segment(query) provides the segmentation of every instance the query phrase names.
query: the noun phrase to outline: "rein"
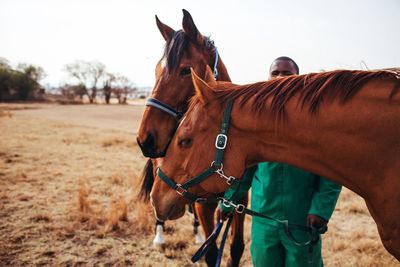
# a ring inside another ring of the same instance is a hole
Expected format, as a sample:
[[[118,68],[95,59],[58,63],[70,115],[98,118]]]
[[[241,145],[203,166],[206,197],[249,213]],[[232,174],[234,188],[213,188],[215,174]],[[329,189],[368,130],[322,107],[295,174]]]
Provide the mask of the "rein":
[[[185,112],[186,111],[178,111],[167,104],[155,98],[149,97],[151,98],[148,98],[145,104],[147,106],[154,107],[170,115],[176,119],[178,122],[182,118]],[[215,50],[215,59],[213,67],[213,72],[215,80],[217,80],[218,76],[218,68],[217,70],[218,65],[219,55],[217,47],[214,46]]]

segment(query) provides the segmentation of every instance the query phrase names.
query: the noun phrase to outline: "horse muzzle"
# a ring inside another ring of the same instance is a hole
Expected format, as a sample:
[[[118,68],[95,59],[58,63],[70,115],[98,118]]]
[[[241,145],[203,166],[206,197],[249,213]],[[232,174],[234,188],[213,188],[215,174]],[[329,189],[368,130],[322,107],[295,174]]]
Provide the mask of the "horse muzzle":
[[[151,133],[149,134],[148,134],[144,142],[142,144],[139,139],[138,137],[137,139],[137,143],[141,150],[143,155],[146,157],[153,158],[157,158],[164,157],[166,152],[165,153],[166,150],[159,152],[157,150],[156,142],[154,137]]]
[[[153,199],[151,197],[151,204],[153,208],[156,218],[161,221],[171,220],[175,220],[183,216],[185,212],[185,205],[183,204],[178,204],[180,203],[169,205],[161,205],[161,206],[154,203]]]

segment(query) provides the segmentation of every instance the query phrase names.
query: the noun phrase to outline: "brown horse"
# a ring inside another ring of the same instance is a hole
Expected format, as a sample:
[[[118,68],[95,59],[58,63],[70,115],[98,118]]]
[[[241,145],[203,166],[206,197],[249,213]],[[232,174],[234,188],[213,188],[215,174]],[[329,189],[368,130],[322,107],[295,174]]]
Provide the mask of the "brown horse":
[[[166,42],[164,54],[156,67],[156,83],[153,89],[151,97],[148,101],[139,129],[137,141],[144,155],[153,158],[158,158],[163,156],[170,141],[178,125],[180,116],[187,110],[190,97],[194,95],[195,91],[190,74],[192,68],[204,78],[206,66],[211,66],[214,70],[213,76],[222,81],[231,81],[223,62],[219,56],[216,48],[211,40],[199,32],[191,16],[187,11],[183,9],[183,30],[176,31],[164,24],[156,16],[156,22],[159,29]],[[244,248],[243,233],[244,215],[235,215],[233,223],[230,266],[238,266]],[[201,204],[195,203],[194,208],[206,236],[210,235],[215,225],[214,215],[217,204]],[[150,192],[154,179],[152,170],[146,168],[145,177],[141,191],[144,196]],[[214,266],[217,254],[217,248],[214,242],[206,256],[207,265]],[[153,166],[149,162],[146,166]],[[247,202],[247,197],[243,202]]]
[[[209,167],[214,157],[216,137],[220,130],[224,107],[233,101],[227,145],[224,153],[223,164],[218,164],[219,171],[240,178],[246,167],[265,161],[275,161],[287,163],[331,179],[347,187],[364,198],[371,214],[376,223],[383,245],[395,257],[400,260],[400,96],[400,69],[375,71],[356,71],[342,70],[282,78],[246,85],[220,84],[210,80],[208,84],[192,73],[196,91],[196,95],[191,102],[186,116],[178,128],[165,157],[158,176],[162,178],[168,177],[175,183],[182,185],[177,189],[204,196],[210,197],[214,194],[226,190],[227,185],[223,176],[212,174],[206,179],[189,188],[184,186],[186,181]],[[185,200],[160,179],[156,179],[151,195],[156,214],[160,218],[176,218],[180,216]]]

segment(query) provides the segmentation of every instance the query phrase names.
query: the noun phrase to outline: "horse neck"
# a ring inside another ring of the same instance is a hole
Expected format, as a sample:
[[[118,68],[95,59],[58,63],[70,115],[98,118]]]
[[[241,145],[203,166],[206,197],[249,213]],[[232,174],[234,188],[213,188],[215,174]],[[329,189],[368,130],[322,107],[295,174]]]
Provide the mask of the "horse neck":
[[[333,180],[350,188],[356,188],[358,187],[345,181],[341,175],[337,173],[321,158],[323,154],[323,148],[319,136],[325,134],[325,129],[317,128],[318,123],[310,123],[307,116],[301,116],[293,109],[286,108],[287,119],[283,120],[278,120],[269,115],[258,115],[256,123],[248,124],[243,126],[236,121],[243,120],[253,121],[255,117],[254,112],[246,112],[242,109],[232,116],[232,125],[241,128],[239,131],[246,129],[243,133],[247,136],[242,143],[244,149],[248,149],[251,156],[247,158],[246,166],[250,166],[260,162],[277,162],[286,163],[322,176],[331,178]]]
[[[389,148],[398,142],[397,138],[400,134],[400,113],[396,110],[396,105],[388,105],[388,96],[391,90],[377,90],[376,82],[366,84],[363,89],[352,99],[350,103],[342,104],[337,101],[323,101],[317,114],[311,114],[306,107],[302,109],[298,103],[298,96],[293,96],[285,105],[286,119],[280,120],[271,118],[270,102],[266,104],[260,114],[256,116],[252,108],[253,101],[249,100],[241,108],[238,103],[234,107],[232,114],[232,124],[241,134],[240,141],[243,152],[253,157],[247,159],[246,166],[265,161],[270,161],[287,163],[333,180],[347,187],[365,198],[380,192],[375,191],[387,185],[384,175],[376,170],[387,170],[398,171],[399,166],[390,159],[400,157],[400,150],[393,149],[389,151],[381,148]],[[392,88],[392,84],[387,83],[379,86]],[[398,96],[396,101],[400,102]],[[391,153],[390,157],[386,153]]]

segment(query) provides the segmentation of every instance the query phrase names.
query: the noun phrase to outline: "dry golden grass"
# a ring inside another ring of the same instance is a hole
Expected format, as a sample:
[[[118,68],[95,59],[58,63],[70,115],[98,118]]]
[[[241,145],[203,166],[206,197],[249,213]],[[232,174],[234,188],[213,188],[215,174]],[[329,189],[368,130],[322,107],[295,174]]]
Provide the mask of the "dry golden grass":
[[[176,221],[167,223],[166,246],[160,251],[152,247],[154,220],[150,206],[135,200],[139,183],[137,178],[145,161],[135,143],[135,134],[144,106],[92,106],[80,105],[66,106],[30,104],[3,105],[0,109],[0,123],[1,136],[0,141],[0,266],[42,265],[69,266],[91,266],[96,265],[119,266],[205,266],[204,261],[194,265],[190,261],[190,257],[198,247],[194,242],[190,215]],[[323,250],[325,266],[399,266],[398,262],[384,250],[379,240],[375,226],[362,199],[348,190],[344,190],[329,226],[330,230],[324,237]],[[241,266],[251,266],[249,251],[250,220],[246,220],[246,249]],[[229,254],[226,247],[225,262]]]
[[[11,112],[3,110],[0,110],[0,117],[11,117],[11,115],[12,117]]]

